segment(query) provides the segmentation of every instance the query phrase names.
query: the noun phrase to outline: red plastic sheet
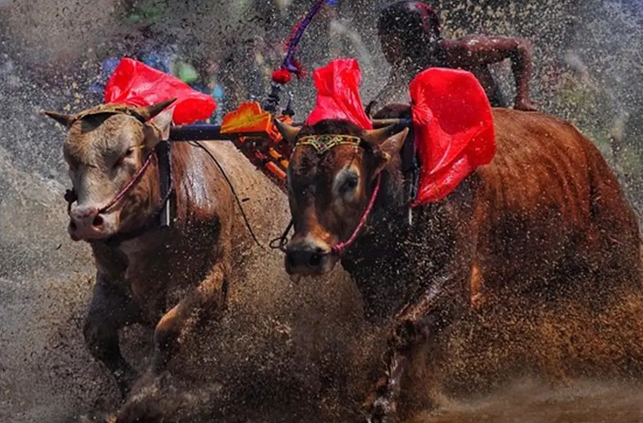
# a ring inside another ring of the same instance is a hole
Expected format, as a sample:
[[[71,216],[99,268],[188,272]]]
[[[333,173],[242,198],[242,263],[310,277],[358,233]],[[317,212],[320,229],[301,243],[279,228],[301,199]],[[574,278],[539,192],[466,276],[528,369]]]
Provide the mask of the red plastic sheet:
[[[474,75],[467,71],[439,68],[429,68],[418,75],[410,84],[413,121],[416,144],[421,166],[418,195],[412,206],[419,206],[442,199],[451,192],[470,174],[479,166],[487,164],[492,160],[496,149],[495,135],[490,104],[484,90]]]
[[[316,69],[313,73],[314,82],[317,89],[317,98],[315,107],[308,117],[306,124],[312,125],[324,119],[338,119],[350,121],[364,129],[372,129],[372,123],[365,113],[359,94],[359,88],[361,81],[361,73],[359,65],[356,59],[337,59],[330,62],[327,66]]]
[[[105,92],[105,104],[122,104],[139,107],[149,105],[173,98],[178,98],[168,109],[173,109],[173,122],[180,125],[192,123],[210,118],[216,107],[216,103],[212,97],[195,90],[174,76],[161,72],[133,59],[123,58],[119,63],[106,85]]]

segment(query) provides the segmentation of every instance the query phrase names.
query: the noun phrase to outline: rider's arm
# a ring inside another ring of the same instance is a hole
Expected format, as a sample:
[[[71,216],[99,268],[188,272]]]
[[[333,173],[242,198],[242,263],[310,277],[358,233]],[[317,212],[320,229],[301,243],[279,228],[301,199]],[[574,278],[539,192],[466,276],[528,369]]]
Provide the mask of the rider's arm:
[[[531,102],[529,94],[529,81],[532,73],[531,46],[529,42],[521,38],[499,37],[468,36],[455,40],[445,40],[449,58],[454,65],[466,68],[473,68],[487,65],[510,59],[516,85],[516,91],[515,108],[523,110],[536,110]]]

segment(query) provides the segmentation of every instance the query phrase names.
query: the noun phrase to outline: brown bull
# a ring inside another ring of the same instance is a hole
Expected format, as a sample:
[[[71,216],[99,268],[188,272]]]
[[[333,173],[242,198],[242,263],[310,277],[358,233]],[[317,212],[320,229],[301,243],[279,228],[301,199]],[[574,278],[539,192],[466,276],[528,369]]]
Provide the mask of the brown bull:
[[[124,360],[119,348],[118,330],[128,325],[140,323],[154,327],[155,350],[152,364],[155,371],[161,370],[175,351],[180,336],[206,314],[220,313],[225,306],[232,234],[233,197],[216,164],[204,149],[185,143],[175,143],[172,153],[172,176],[174,180],[175,218],[170,228],[162,228],[157,223],[161,199],[158,155],[153,154],[159,140],[167,138],[171,121],[171,113],[162,111],[170,102],[139,108],[117,108],[102,105],[76,116],[45,112],[69,129],[64,145],[64,157],[69,166],[69,175],[73,185],[73,198],[68,198],[70,222],[68,230],[72,239],[87,241],[93,250],[97,272],[95,288],[84,326],[85,340],[93,356],[103,362],[115,376],[122,394],[126,396],[136,376],[134,369]]]
[[[473,296],[484,298],[520,298],[550,301],[573,295],[598,311],[623,291],[640,290],[639,229],[635,215],[625,199],[616,178],[595,146],[570,124],[539,113],[493,109],[498,150],[492,162],[471,174],[446,199],[413,210],[411,226],[399,152],[409,131],[391,127],[366,132],[345,121],[327,120],[299,129],[279,124],[282,135],[296,146],[288,169],[289,197],[295,232],[286,249],[285,268],[290,275],[318,275],[330,271],[339,260],[355,281],[363,297],[367,314],[372,321],[391,322],[387,370],[368,399],[369,421],[393,421],[401,388],[400,382],[415,347],[439,333],[471,307]],[[340,135],[334,147],[318,149],[314,142],[319,135]],[[374,117],[399,117],[390,106]],[[362,231],[359,222],[366,222]]]

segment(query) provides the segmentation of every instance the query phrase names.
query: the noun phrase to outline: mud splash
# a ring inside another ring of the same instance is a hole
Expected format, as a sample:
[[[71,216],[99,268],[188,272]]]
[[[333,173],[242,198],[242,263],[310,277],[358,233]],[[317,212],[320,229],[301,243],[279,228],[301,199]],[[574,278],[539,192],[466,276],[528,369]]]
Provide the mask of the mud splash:
[[[105,368],[94,362],[82,343],[82,321],[94,278],[88,248],[68,241],[62,195],[66,178],[59,148],[62,135],[34,114],[37,107],[78,110],[91,103],[86,92],[102,58],[117,51],[120,39],[135,28],[123,26],[114,12],[120,1],[0,1],[0,48],[0,350],[0,422],[70,423],[97,410],[112,412],[119,406],[115,385]],[[203,328],[201,340],[185,340],[184,356],[174,364],[172,375],[143,379],[125,410],[133,417],[142,412],[179,422],[278,422],[360,422],[359,406],[380,369],[386,328],[372,328],[363,321],[358,293],[340,269],[325,279],[292,284],[283,273],[281,255],[260,252],[248,242],[248,250],[238,254],[245,270],[231,291],[230,313],[222,322]],[[474,313],[434,345],[416,356],[417,367],[431,363],[429,371],[416,371],[410,381],[418,395],[405,398],[406,421],[421,423],[551,422],[580,423],[643,422],[641,377],[643,340],[643,299],[636,296],[594,316],[568,305],[550,311],[530,304],[516,312]],[[528,36],[536,43],[533,91],[544,109],[574,121],[596,141],[629,182],[640,180],[640,151],[636,135],[641,132],[639,76],[640,29],[635,7],[624,1],[513,2],[436,0],[449,37],[473,32]],[[234,96],[244,100],[264,94],[267,75],[240,71],[253,68],[257,45],[277,45],[307,6],[304,2],[252,3],[234,0],[202,8],[202,1],[187,2],[155,27],[163,35],[184,31],[199,42],[188,42],[189,50],[223,64]],[[329,28],[340,35],[329,52],[324,20],[312,26],[300,56],[309,69],[324,64],[333,55],[353,55],[374,66],[364,68],[363,98],[368,101],[386,81],[387,71],[373,30],[377,9],[388,1],[341,1],[337,23]],[[249,213],[261,209],[274,210],[274,220],[252,222],[262,242],[280,234],[285,224],[286,199],[256,173],[235,181]],[[614,106],[600,89],[594,90],[592,84],[612,90],[619,107],[630,113],[621,159],[613,154],[608,134]],[[136,326],[123,332],[126,356],[143,371],[148,357],[150,334]],[[309,81],[293,84],[298,118],[311,108],[315,99]],[[574,48],[587,69],[584,75],[565,62],[565,51]],[[507,66],[496,67],[508,93],[512,90]],[[264,54],[268,70],[278,65],[279,55]],[[253,12],[248,14],[227,6],[236,3]],[[616,373],[619,381],[609,382],[604,373]],[[255,14],[273,17],[265,20],[249,20]],[[263,43],[244,44],[254,36]],[[255,187],[248,195],[240,187]],[[548,377],[533,380],[535,372]]]
[[[640,423],[643,419],[643,391],[638,385],[612,385],[588,382],[580,383],[566,389],[552,390],[548,387],[533,381],[526,381],[521,383],[517,383],[508,388],[506,392],[500,393],[484,400],[470,401],[463,403],[444,401],[439,411],[423,413],[405,422],[407,423],[590,423]]]

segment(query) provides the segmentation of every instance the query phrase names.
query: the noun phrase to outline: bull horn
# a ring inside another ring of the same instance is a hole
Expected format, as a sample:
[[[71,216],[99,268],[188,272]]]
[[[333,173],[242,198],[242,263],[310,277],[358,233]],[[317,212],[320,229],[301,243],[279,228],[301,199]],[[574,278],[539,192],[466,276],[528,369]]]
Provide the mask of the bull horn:
[[[371,119],[372,119],[375,113],[374,114],[374,109],[378,104],[379,103],[375,100],[372,100],[367,106],[365,109],[365,112],[367,116]]]
[[[174,98],[172,99],[153,104],[148,106],[140,107],[135,109],[137,113],[147,121],[155,117],[170,105],[178,99]]]
[[[396,125],[401,124],[403,123],[401,119],[394,118],[391,118],[387,119],[371,119],[374,128],[380,128],[392,125]]]
[[[43,110],[41,113],[53,119],[57,122],[68,128],[73,124],[76,119],[74,115],[71,115],[60,113],[53,111],[49,111]]]
[[[385,141],[393,135],[399,132],[404,128],[399,127],[401,122],[396,122],[384,127],[378,129],[370,130],[366,130],[364,139],[369,143],[375,145],[379,145]]]
[[[275,119],[274,122],[278,130],[282,136],[289,144],[294,145],[296,141],[299,132],[301,128],[298,128],[287,124]]]

